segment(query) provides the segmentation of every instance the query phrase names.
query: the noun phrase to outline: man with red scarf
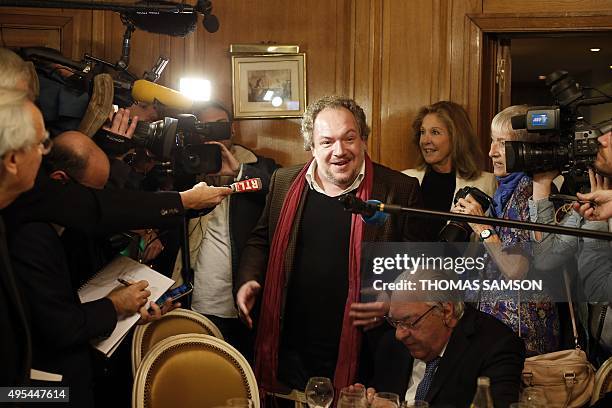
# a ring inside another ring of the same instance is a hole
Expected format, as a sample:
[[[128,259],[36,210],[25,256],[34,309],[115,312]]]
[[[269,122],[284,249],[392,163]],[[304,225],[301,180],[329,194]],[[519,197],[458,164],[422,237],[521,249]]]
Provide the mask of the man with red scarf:
[[[257,299],[262,299],[255,348],[255,371],[261,391],[286,391],[287,387],[303,390],[310,376],[325,376],[333,378],[335,388],[339,389],[354,382],[357,376],[362,332],[361,326],[371,326],[381,322],[380,316],[373,312],[380,306],[359,304],[361,242],[416,241],[426,238],[419,220],[405,215],[392,215],[380,226],[365,224],[361,217],[345,211],[337,197],[350,192],[363,200],[373,199],[409,207],[423,207],[417,179],[371,162],[365,150],[369,131],[363,110],[352,100],[339,97],[323,97],[309,106],[302,122],[302,133],[306,150],[311,150],[314,158],[306,164],[277,170],[272,177],[265,209],[244,250],[235,287],[239,314],[249,327],[253,327],[252,312]],[[365,320],[369,313],[375,316]]]

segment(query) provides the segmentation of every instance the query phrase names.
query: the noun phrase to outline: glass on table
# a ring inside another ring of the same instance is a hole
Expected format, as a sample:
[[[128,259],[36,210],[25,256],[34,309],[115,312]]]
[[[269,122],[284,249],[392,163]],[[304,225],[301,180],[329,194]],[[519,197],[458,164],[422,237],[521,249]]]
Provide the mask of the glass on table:
[[[403,401],[400,406],[400,408],[429,408],[429,404],[427,401],[421,400],[413,400],[409,401]]]
[[[337,408],[365,408],[368,406],[365,386],[358,384],[343,388],[340,392],[338,401]]]
[[[226,405],[230,407],[232,407],[253,408],[254,406],[253,402],[251,399],[247,398],[231,398],[226,401]]]
[[[371,407],[374,408],[399,408],[399,398],[398,394],[387,392],[378,392],[374,395]]]
[[[333,400],[334,394],[334,389],[330,379],[325,377],[311,377],[309,380],[305,389],[305,395],[309,408],[329,408]]]

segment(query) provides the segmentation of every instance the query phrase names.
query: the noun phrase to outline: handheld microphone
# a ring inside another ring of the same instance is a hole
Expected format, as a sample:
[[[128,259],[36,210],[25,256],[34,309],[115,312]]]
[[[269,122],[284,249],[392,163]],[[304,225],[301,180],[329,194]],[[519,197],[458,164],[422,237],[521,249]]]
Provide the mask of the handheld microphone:
[[[389,216],[389,214],[380,211],[373,208],[374,206],[378,206],[383,203],[378,200],[367,200],[365,205],[371,205],[360,215],[365,224],[377,226],[379,227],[385,224]]]
[[[168,107],[171,108],[183,111],[192,109],[193,101],[180,93],[174,90],[146,80],[136,80],[132,86],[132,90],[131,94],[133,99],[140,102],[152,103],[156,100]]]
[[[262,183],[260,178],[250,178],[252,179],[247,179],[236,182],[228,186],[228,187],[232,189],[233,193],[255,192],[259,191],[263,188]]]

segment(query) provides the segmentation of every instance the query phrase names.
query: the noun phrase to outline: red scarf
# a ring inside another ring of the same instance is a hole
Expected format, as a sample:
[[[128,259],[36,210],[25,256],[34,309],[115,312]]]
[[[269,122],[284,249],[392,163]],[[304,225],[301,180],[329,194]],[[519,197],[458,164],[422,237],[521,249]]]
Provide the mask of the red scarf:
[[[258,380],[262,401],[266,391],[275,391],[280,388],[277,382],[279,341],[280,337],[280,317],[285,277],[284,270],[284,260],[295,216],[306,184],[305,175],[312,160],[300,171],[292,184],[285,198],[271,246],[269,256],[266,278],[263,291],[262,304],[255,347],[255,374]],[[352,214],[349,255],[349,280],[347,300],[345,305],[338,355],[333,382],[335,389],[339,390],[353,383],[356,378],[361,337],[361,332],[353,326],[349,316],[350,304],[359,301],[361,246],[363,235],[363,222],[358,214]],[[365,158],[365,176],[356,193],[357,197],[363,200],[368,200],[371,194],[373,181],[373,168],[372,163],[366,153]]]

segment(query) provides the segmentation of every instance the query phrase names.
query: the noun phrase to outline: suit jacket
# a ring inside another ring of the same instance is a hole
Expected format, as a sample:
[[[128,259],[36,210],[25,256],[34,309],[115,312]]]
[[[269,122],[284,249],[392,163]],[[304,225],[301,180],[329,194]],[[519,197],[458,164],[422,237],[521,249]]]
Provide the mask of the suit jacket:
[[[31,365],[31,338],[21,295],[20,295],[9,256],[3,219],[0,216],[0,333],[0,360],[2,367],[0,371],[0,386],[19,386],[28,384]]]
[[[273,238],[285,197],[293,181],[304,165],[300,165],[278,170],[273,174],[265,208],[244,249],[237,279],[233,283],[235,292],[246,282],[250,280],[257,280],[263,287],[265,280],[269,249]],[[415,178],[409,177],[381,165],[373,163],[374,171],[372,193],[370,199],[376,199],[386,203],[393,203],[408,207],[417,207],[422,208],[423,204],[418,182]],[[422,219],[409,216],[403,214],[392,214],[382,227],[365,224],[363,242],[418,241],[426,241],[432,237],[428,235]],[[285,258],[285,293],[287,289],[293,265],[298,231],[308,186],[305,187],[297,212]]]
[[[503,408],[518,400],[521,377],[525,356],[525,347],[523,341],[508,327],[493,317],[467,305],[464,315],[452,333],[429,390],[426,399],[432,406],[448,406],[460,408],[469,406],[476,391],[477,376],[488,376],[491,380],[491,392],[495,408]],[[395,332],[388,332],[380,342],[375,358],[374,378],[371,385],[379,391],[398,393],[402,399],[409,385],[414,360],[405,346],[395,338]]]
[[[29,314],[33,339],[33,367],[42,370],[63,375],[61,386],[70,386],[70,406],[82,408],[93,407],[92,369],[90,340],[109,335],[115,327],[117,319],[116,312],[110,299],[105,298],[95,301],[81,304],[77,294],[77,288],[73,286],[62,243],[54,227],[46,223],[29,223],[24,225],[11,235],[10,248],[14,269],[19,279]],[[58,386],[57,383],[45,383],[46,386]]]
[[[169,228],[181,225],[185,212],[179,194],[175,192],[150,192],[110,189],[99,190],[88,188],[74,182],[63,183],[51,179],[40,170],[34,188],[20,195],[5,211],[9,231],[26,222],[50,222],[67,227],[76,228],[83,232],[101,234],[143,228]]]

